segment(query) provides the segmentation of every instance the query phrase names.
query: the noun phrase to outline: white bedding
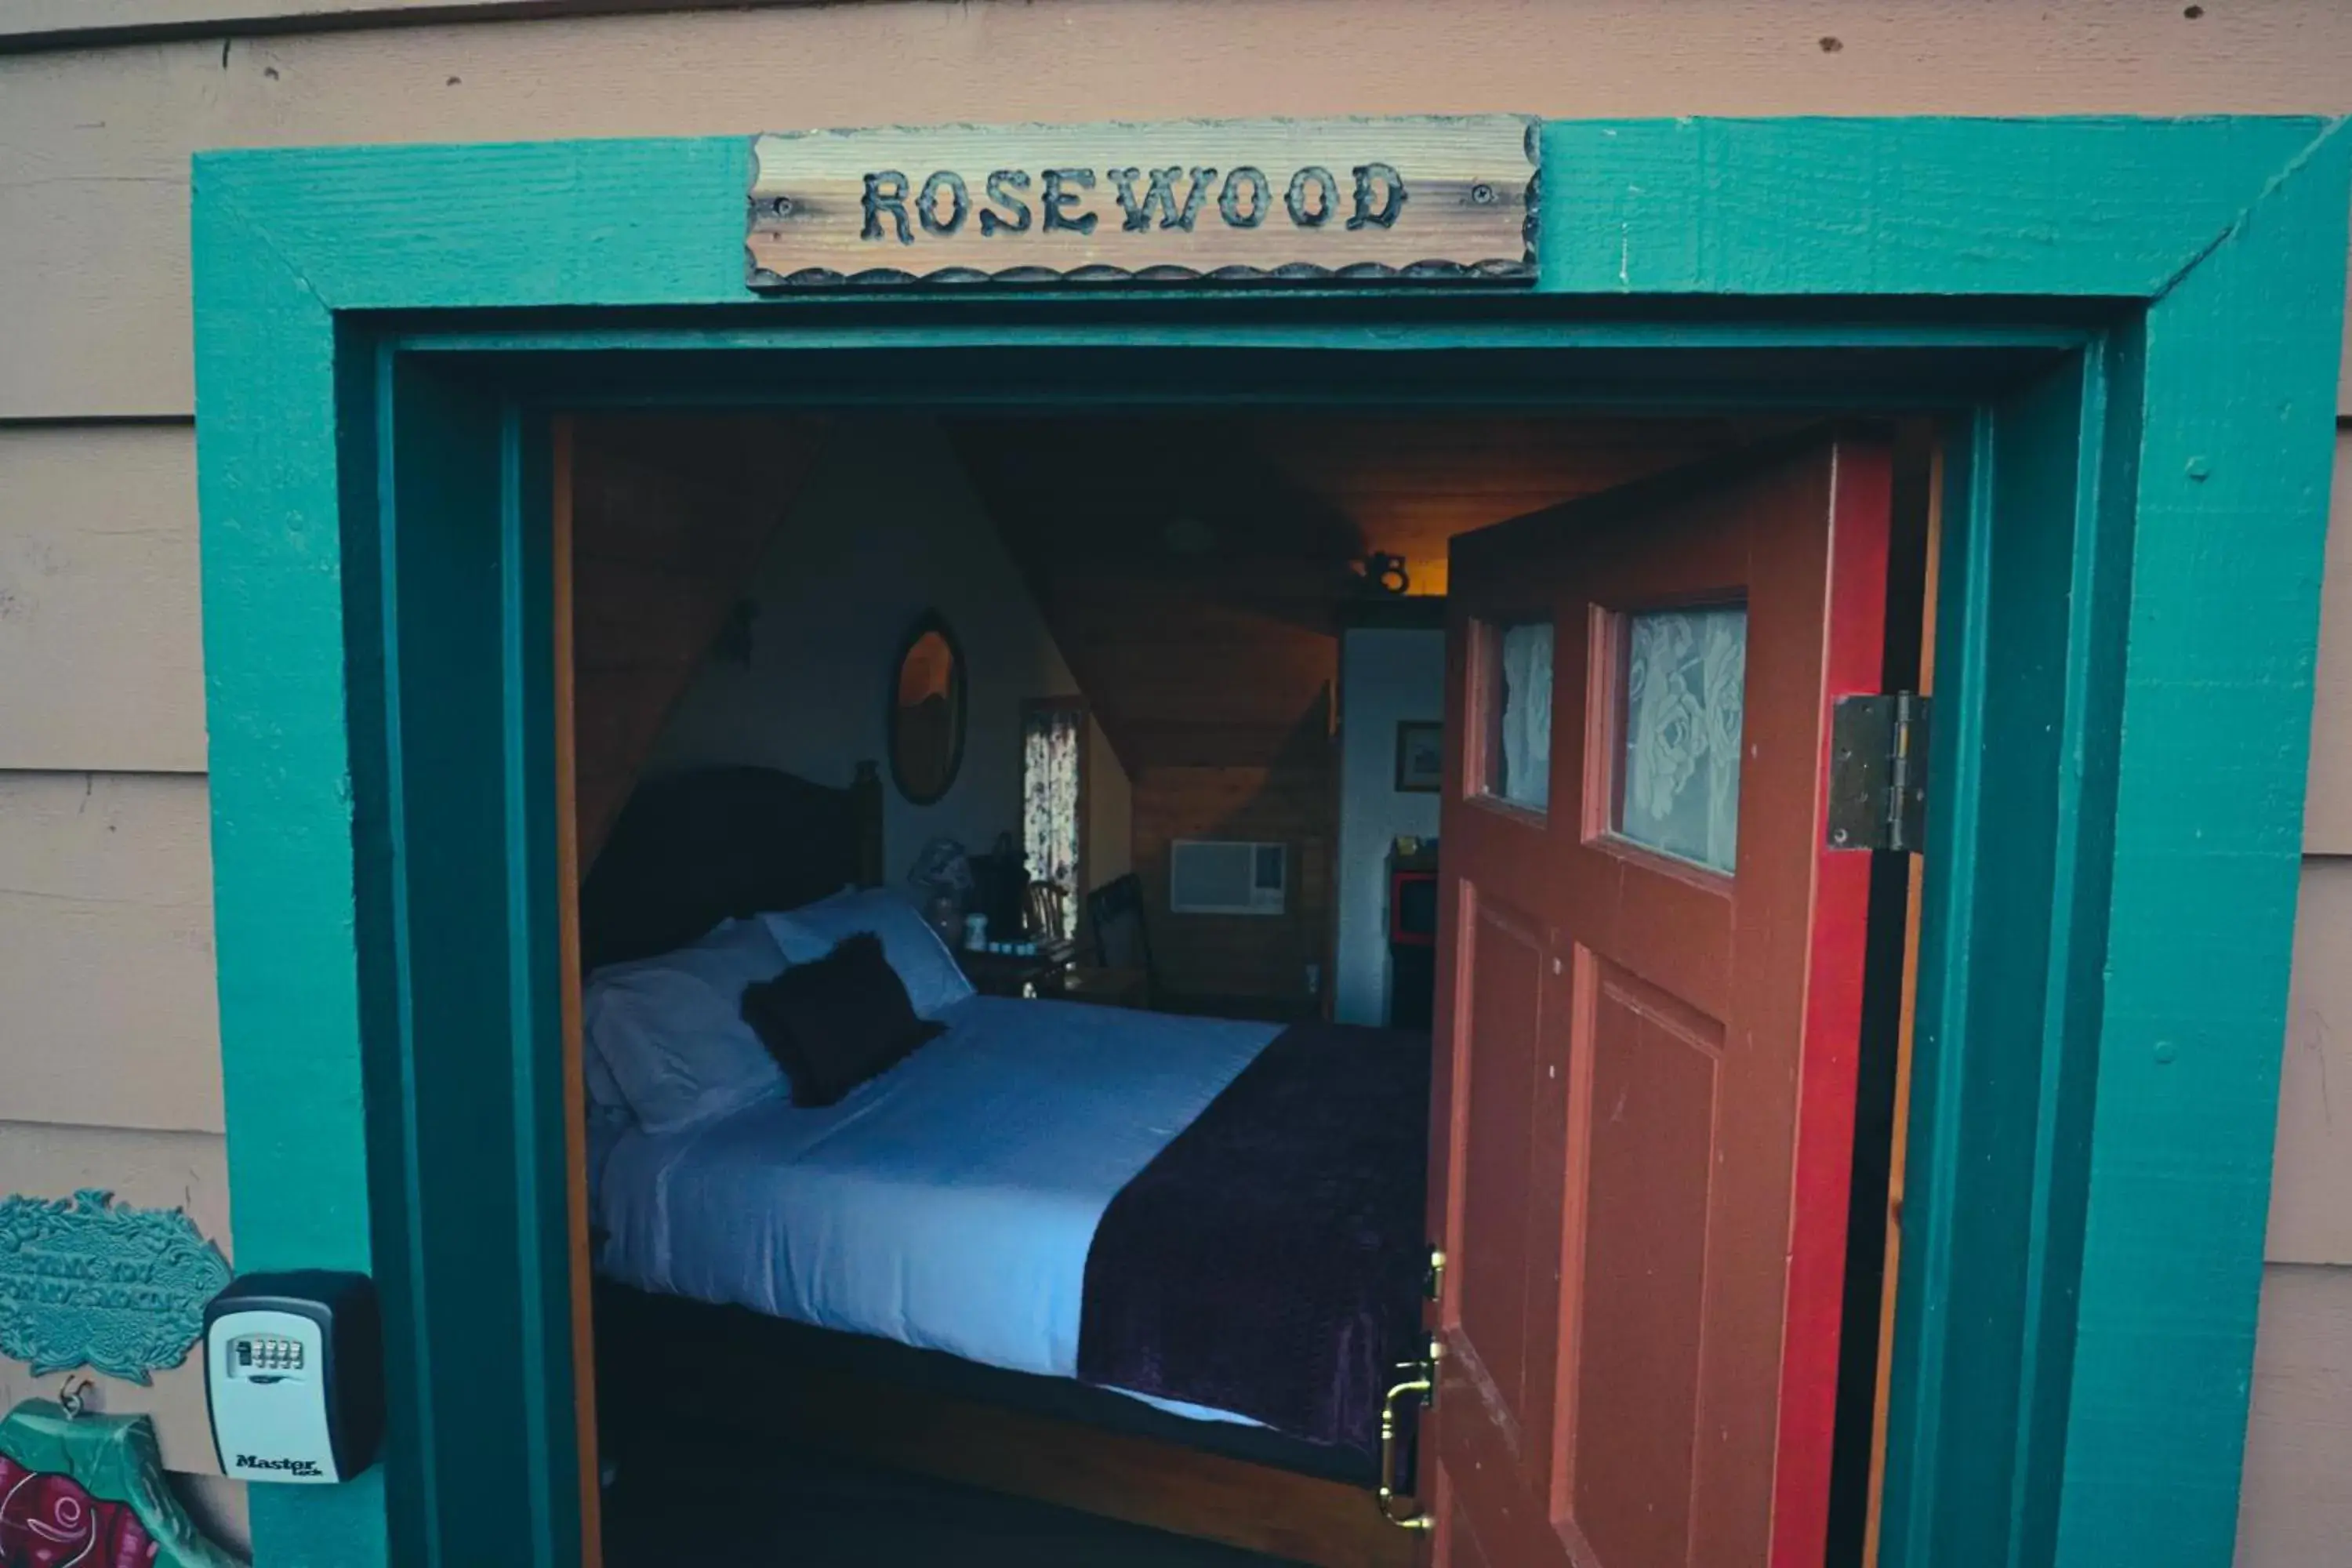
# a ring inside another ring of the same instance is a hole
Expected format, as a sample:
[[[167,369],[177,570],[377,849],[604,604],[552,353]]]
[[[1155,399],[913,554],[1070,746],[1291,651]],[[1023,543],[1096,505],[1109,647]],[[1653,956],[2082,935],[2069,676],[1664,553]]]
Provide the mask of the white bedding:
[[[1075,1377],[1084,1267],[1096,1228],[1109,1201],[1280,1032],[1276,1025],[1198,1019],[1066,1003],[974,996],[940,1015],[950,1031],[834,1106],[810,1110],[774,1097],[682,1131],[656,1135],[631,1128],[608,1136],[592,1190],[607,1238],[599,1271],[623,1283],[938,1350],[1001,1369]],[[1216,1411],[1151,1400],[1185,1415],[1241,1420]]]

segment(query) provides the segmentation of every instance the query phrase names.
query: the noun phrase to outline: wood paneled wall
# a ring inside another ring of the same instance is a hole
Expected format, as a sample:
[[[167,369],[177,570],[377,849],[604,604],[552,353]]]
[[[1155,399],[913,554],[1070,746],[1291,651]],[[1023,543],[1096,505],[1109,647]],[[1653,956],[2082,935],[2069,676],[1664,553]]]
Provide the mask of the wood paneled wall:
[[[666,720],[719,634],[814,459],[823,422],[808,416],[607,415],[579,418],[574,428],[573,542],[577,820],[583,868],[590,863],[650,755]]]
[[[1305,1007],[1311,1001],[1306,966],[1317,964],[1328,988],[1333,918],[1332,855],[1337,835],[1331,746],[1318,735],[1312,749],[1303,744],[1265,766],[1162,767],[1147,770],[1134,779],[1134,860],[1147,900],[1147,925],[1161,982],[1177,1004],[1251,1000]],[[1281,841],[1290,848],[1290,899],[1282,917],[1172,914],[1168,911],[1169,845],[1176,839]]]

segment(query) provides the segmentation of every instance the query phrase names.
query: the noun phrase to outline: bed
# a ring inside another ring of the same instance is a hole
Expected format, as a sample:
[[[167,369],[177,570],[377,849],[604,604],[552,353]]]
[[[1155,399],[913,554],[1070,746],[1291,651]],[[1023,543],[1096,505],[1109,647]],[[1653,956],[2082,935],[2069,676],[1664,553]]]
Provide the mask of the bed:
[[[744,1307],[769,1316],[938,1351],[1005,1371],[1076,1378],[1086,1265],[1094,1237],[1112,1200],[1280,1031],[1272,1026],[974,994],[941,1015],[949,1032],[839,1105],[809,1110],[775,1097],[678,1132],[613,1131],[596,1168],[603,1275],[635,1289]],[[1253,1419],[1179,1400],[1155,1399],[1163,1408],[1205,1419]]]
[[[656,1130],[592,1114],[590,1161],[604,1396],[637,1406],[719,1366],[758,1405],[849,1375],[898,1388],[1359,1488],[1374,1484],[1377,1405],[1393,1363],[1412,1353],[1418,1330],[1428,1042],[1377,1031],[1184,1017],[1062,1002],[963,995],[936,1008],[941,1036],[835,1105],[812,1110],[774,1094],[683,1126]],[[622,816],[582,895],[583,956],[615,976],[718,924],[813,906],[878,867],[878,797],[740,767],[648,783]]]

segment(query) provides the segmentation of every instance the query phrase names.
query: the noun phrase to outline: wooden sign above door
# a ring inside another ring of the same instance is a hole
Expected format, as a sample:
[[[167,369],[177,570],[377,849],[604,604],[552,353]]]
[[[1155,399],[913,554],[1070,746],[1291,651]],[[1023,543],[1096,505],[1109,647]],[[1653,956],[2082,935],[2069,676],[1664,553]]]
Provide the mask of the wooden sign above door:
[[[756,289],[927,283],[1146,283],[1355,279],[1463,284],[1530,283],[1536,265],[1535,121],[1523,116],[1206,122],[1069,126],[903,128],[760,135],[755,141],[747,226],[748,285]]]

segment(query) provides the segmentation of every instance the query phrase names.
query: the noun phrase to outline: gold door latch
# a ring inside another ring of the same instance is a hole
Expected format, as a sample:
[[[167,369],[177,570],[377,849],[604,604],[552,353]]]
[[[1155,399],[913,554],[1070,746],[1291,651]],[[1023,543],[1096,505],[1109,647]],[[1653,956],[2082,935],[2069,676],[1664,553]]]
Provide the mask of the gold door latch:
[[[1426,1360],[1401,1362],[1397,1368],[1401,1380],[1385,1392],[1380,1421],[1381,1463],[1377,1504],[1384,1519],[1400,1528],[1415,1531],[1433,1529],[1434,1517],[1420,1510],[1416,1500],[1397,1490],[1399,1412],[1401,1402],[1412,1399],[1423,1410],[1433,1405],[1438,1364],[1443,1353],[1442,1342],[1435,1335],[1430,1337]],[[1411,1514],[1397,1511],[1400,1500],[1412,1507]]]

